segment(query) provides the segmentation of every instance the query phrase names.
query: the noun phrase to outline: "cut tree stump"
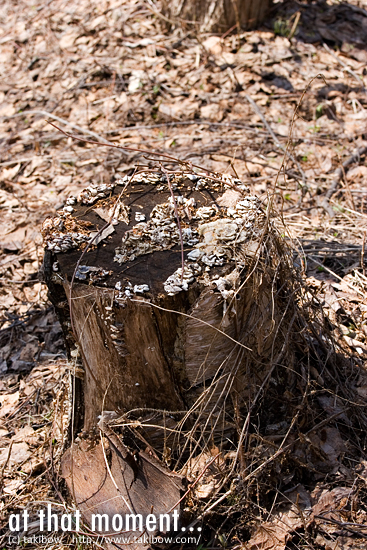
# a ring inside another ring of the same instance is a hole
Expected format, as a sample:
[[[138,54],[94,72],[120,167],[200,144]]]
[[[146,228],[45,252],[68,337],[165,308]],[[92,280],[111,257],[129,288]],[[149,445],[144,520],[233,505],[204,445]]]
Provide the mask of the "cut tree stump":
[[[255,401],[278,363],[294,364],[292,345],[284,346],[294,337],[294,311],[289,305],[291,259],[284,256],[277,232],[267,218],[258,199],[239,180],[216,174],[196,174],[187,168],[174,172],[147,170],[111,184],[91,185],[76,198],[70,197],[58,217],[46,219],[42,227],[46,245],[45,272],[51,298],[59,315],[72,358],[81,356],[84,373],[75,378],[74,429],[80,438],[64,456],[62,470],[71,493],[87,511],[91,497],[95,505],[117,496],[115,484],[107,480],[109,473],[102,460],[102,447],[96,435],[99,429],[112,457],[112,475],[126,499],[131,498],[142,507],[139,513],[148,514],[152,503],[158,501],[157,509],[170,508],[179,501],[181,482],[172,481],[172,470],[180,469],[197,455],[229,449],[240,440],[248,403]],[[158,487],[153,481],[152,460],[161,462]],[[113,473],[124,471],[126,491]],[[104,410],[112,422],[97,425]],[[102,469],[91,485],[92,470]],[[102,488],[96,481],[100,478],[106,480]],[[288,374],[290,383],[293,375],[290,367]],[[140,482],[143,475],[146,481],[145,487]]]

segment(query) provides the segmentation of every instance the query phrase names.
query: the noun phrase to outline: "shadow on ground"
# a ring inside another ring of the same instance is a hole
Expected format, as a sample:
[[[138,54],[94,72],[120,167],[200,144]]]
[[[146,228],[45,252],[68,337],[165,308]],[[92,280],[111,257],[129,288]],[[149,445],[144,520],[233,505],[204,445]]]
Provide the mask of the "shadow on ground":
[[[317,43],[324,42],[331,46],[337,46],[342,53],[363,63],[367,61],[367,10],[345,2],[331,6],[324,0],[319,0],[315,2],[299,2],[291,0],[283,3],[274,11],[271,22],[272,28],[275,32],[284,36],[289,36],[299,11],[300,14],[299,21],[294,34],[295,38],[306,43]]]

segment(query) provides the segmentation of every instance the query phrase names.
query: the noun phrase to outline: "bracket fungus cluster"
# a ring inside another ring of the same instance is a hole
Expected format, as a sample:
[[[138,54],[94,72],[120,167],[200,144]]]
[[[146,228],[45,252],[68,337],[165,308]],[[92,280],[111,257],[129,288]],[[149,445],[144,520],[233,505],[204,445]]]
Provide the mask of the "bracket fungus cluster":
[[[72,196],[68,198],[64,207],[56,218],[46,218],[42,231],[47,250],[57,254],[74,249],[82,250],[87,243],[94,246],[107,239],[121,224],[123,235],[114,250],[113,261],[120,265],[130,264],[138,258],[159,251],[171,250],[181,245],[185,248],[185,261],[163,281],[161,290],[169,295],[188,290],[188,286],[196,280],[209,285],[211,267],[233,264],[238,268],[244,268],[247,244],[258,232],[264,217],[260,202],[242,182],[229,176],[212,178],[198,177],[193,173],[175,173],[171,179],[163,172],[141,172],[131,178],[127,176],[111,184],[91,185],[80,193],[78,198]],[[120,299],[122,286],[127,297],[149,291],[149,284],[145,281],[133,284],[128,278],[114,283]],[[131,201],[130,189],[138,185],[150,187],[146,191],[156,197],[157,204]],[[96,266],[89,267],[82,265],[76,271],[76,278],[85,280],[88,273],[105,270]],[[92,207],[93,211],[100,219],[100,224],[89,222],[84,206]],[[105,221],[109,224],[101,233],[97,235],[96,229]],[[176,191],[176,196],[170,193]]]

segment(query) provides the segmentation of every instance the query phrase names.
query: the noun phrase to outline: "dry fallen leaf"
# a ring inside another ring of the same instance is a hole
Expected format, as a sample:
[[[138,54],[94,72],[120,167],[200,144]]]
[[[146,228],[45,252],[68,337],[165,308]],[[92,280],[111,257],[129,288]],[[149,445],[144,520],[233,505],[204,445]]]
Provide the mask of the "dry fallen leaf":
[[[10,457],[8,464],[8,467],[23,463],[25,461],[31,456],[31,452],[29,450],[28,444],[24,442],[17,442],[12,445]],[[8,447],[0,451],[0,465],[4,465],[8,457]]]
[[[292,540],[292,534],[294,531],[302,526],[302,519],[298,511],[292,507],[287,510],[287,511],[274,514],[272,520],[267,522],[263,522],[249,541],[244,544],[244,548],[247,550],[285,550],[288,541]]]
[[[16,391],[16,392],[8,394],[0,394],[0,406],[1,404],[0,413],[0,418],[2,418],[12,413],[16,408],[19,401],[19,391]]]

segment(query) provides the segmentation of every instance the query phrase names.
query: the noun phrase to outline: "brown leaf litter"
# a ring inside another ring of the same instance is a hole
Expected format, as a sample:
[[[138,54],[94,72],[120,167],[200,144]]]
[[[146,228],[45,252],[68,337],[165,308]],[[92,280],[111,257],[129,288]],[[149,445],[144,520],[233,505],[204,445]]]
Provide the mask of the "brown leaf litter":
[[[356,150],[367,146],[366,121],[366,2],[284,2],[260,30],[240,34],[196,36],[177,27],[168,36],[145,2],[108,0],[93,3],[56,0],[50,3],[16,4],[8,0],[0,7],[0,148],[0,282],[1,340],[0,361],[0,476],[2,491],[1,515],[4,533],[9,512],[45,500],[63,502],[56,475],[67,423],[67,369],[60,328],[49,305],[39,272],[43,255],[40,225],[47,216],[53,216],[69,195],[76,195],[91,183],[105,183],[130,173],[132,165],[145,160],[137,153],[72,142],[46,123],[47,119],[87,138],[170,153],[213,170],[240,176],[263,201],[269,192],[283,217],[290,238],[299,240],[298,263],[328,314],[332,331],[345,351],[365,370],[367,346],[365,248],[367,231],[366,194],[366,154],[345,169],[329,202],[333,215],[325,211],[322,203],[338,169]],[[351,428],[345,399],[316,389],[320,411],[345,423],[344,431],[331,424],[307,435],[307,427],[303,426],[304,440],[293,442],[294,471],[281,471],[283,485],[277,494],[264,489],[265,498],[245,518],[238,515],[234,496],[232,530],[225,541],[226,546],[259,549],[311,548],[320,549],[364,548],[366,535],[366,459],[357,460],[345,435]],[[265,442],[252,435],[253,467],[271,458],[274,442],[288,429],[275,418],[267,427]],[[317,78],[301,103],[290,146],[295,161],[288,158],[285,169],[274,190],[275,175],[281,163],[294,110],[310,79],[322,72],[327,82]],[[198,498],[205,498],[217,490],[217,464],[205,474]],[[349,383],[363,404],[367,394],[367,376],[363,370]],[[292,478],[307,463],[315,481],[292,486]],[[207,518],[209,539],[217,547],[222,541],[214,515]],[[301,15],[293,37],[288,37],[297,12]],[[245,95],[254,100],[259,110],[254,110]],[[277,141],[273,137],[259,112],[264,116]],[[202,469],[210,457],[202,456]],[[281,474],[268,470],[269,477]]]

